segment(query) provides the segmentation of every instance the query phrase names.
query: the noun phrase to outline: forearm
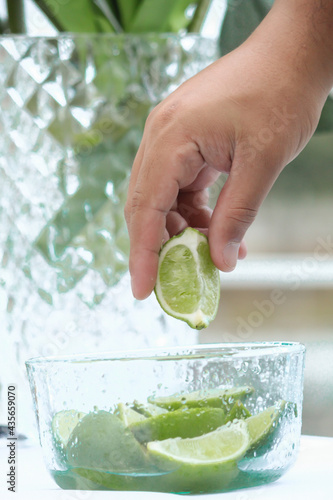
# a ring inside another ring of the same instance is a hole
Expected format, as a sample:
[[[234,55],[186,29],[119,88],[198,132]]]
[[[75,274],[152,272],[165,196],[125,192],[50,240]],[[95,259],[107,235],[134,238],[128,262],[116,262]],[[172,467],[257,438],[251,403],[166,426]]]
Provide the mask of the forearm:
[[[249,39],[258,43],[259,49],[268,54],[270,58],[276,57],[277,66],[281,71],[281,57],[286,67],[287,72],[289,67],[295,72],[294,78],[299,79],[300,91],[308,89],[318,94],[318,98],[325,99],[333,85],[333,0],[276,0],[270,12]]]

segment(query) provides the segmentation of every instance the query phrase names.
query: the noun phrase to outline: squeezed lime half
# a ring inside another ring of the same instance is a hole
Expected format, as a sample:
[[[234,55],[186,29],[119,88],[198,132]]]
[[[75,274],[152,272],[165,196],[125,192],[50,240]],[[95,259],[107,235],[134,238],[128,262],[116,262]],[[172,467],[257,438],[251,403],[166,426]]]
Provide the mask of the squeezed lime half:
[[[219,272],[212,261],[207,237],[195,229],[188,227],[182,233],[169,239],[161,249],[159,257],[158,274],[155,289],[155,293],[158,301],[166,313],[189,324],[192,328],[199,329],[206,328],[216,315],[220,296],[220,281]]]

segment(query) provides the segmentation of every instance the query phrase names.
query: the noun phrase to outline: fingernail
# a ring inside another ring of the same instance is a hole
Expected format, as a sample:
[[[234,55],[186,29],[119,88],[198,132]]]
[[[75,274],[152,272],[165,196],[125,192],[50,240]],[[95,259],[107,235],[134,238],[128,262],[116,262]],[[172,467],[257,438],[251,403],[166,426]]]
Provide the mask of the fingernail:
[[[235,268],[237,263],[238,255],[240,244],[235,242],[232,242],[227,244],[224,248],[223,253],[223,258],[224,262],[227,267],[226,271],[231,271]]]

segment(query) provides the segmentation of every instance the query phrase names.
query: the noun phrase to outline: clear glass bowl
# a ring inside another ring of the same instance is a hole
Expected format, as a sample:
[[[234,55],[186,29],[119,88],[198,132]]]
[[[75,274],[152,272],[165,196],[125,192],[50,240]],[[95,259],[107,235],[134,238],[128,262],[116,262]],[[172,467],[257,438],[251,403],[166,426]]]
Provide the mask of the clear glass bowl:
[[[225,491],[267,483],[276,480],[294,463],[298,452],[301,428],[303,390],[304,346],[298,343],[264,342],[265,343],[221,344],[127,352],[42,358],[30,359],[26,363],[46,466],[58,485],[63,489],[122,490],[161,491],[179,493],[203,493]]]

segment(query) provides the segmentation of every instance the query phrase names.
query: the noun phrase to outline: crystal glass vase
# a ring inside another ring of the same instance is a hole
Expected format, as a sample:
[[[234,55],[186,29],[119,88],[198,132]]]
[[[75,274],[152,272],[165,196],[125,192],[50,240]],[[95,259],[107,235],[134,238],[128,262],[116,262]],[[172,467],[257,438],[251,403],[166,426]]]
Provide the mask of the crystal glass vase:
[[[29,398],[24,379],[24,361],[29,357],[71,353],[194,343],[197,337],[186,326],[165,316],[153,297],[143,303],[132,299],[128,276],[128,238],[123,212],[130,169],[141,139],[144,123],[150,109],[185,80],[216,59],[216,42],[197,35],[63,35],[55,38],[43,37],[5,36],[0,38],[0,301],[0,324],[3,347],[0,351],[0,383],[23,383],[21,399]]]

